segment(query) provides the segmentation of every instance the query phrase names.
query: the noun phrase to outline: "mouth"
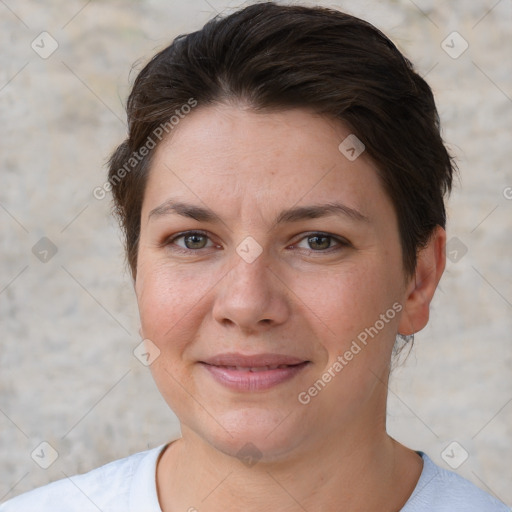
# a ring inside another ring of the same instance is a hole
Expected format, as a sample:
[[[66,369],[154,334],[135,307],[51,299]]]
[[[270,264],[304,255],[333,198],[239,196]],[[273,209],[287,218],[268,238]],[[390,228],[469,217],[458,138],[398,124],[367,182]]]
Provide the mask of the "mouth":
[[[292,379],[304,370],[312,361],[291,356],[276,354],[262,354],[249,356],[233,354],[221,354],[203,361],[199,362],[214,380],[227,388],[238,391],[261,391],[269,389]]]

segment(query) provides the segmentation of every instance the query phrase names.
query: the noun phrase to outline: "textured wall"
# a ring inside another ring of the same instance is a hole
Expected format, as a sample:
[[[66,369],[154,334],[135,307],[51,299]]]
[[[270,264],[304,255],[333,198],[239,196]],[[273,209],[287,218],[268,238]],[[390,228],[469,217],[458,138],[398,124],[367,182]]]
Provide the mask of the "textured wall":
[[[238,6],[225,0],[149,1],[0,1],[0,148],[1,160],[0,203],[1,255],[0,290],[0,501],[39,485],[160,444],[180,428],[153,384],[148,370],[131,353],[139,343],[137,311],[117,228],[109,215],[109,199],[96,200],[91,191],[105,181],[105,157],[125,135],[123,107],[129,88],[129,70],[137,60],[136,69],[176,35],[198,28],[217,11]],[[469,455],[456,471],[511,504],[512,412],[512,190],[511,155],[512,97],[510,47],[512,32],[512,4],[509,0],[464,2],[378,0],[372,1],[321,2],[362,16],[382,28],[415,63],[434,89],[443,123],[444,136],[458,159],[462,179],[449,203],[448,264],[433,304],[430,325],[416,336],[415,348],[404,366],[395,371],[390,390],[389,431],[403,443],[427,452],[436,463],[449,468],[441,453],[453,441],[459,443],[444,453],[451,465]],[[43,440],[54,447],[59,456],[47,470],[40,467],[30,456]]]

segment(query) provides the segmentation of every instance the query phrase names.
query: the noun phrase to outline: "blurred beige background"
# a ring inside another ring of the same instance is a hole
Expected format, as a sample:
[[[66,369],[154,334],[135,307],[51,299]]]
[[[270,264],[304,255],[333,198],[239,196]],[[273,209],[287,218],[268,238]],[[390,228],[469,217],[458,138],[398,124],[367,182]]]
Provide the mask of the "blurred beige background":
[[[97,200],[91,191],[105,182],[105,159],[126,134],[124,105],[135,71],[176,35],[197,29],[216,13],[242,4],[225,0],[75,1],[0,0],[0,136],[1,159],[0,204],[1,256],[0,289],[0,502],[35,487],[157,445],[180,430],[178,424],[153,384],[149,371],[131,353],[139,343],[137,309],[126,269],[119,231],[109,213],[109,198]],[[510,51],[512,44],[512,3],[508,0],[453,1],[415,0],[357,1],[315,2],[336,7],[365,18],[383,30],[415,64],[434,89],[442,119],[444,136],[458,160],[462,178],[449,202],[448,249],[450,259],[433,304],[430,325],[416,337],[414,350],[404,365],[395,371],[389,393],[389,432],[402,442],[426,453],[438,464],[449,469],[460,463],[457,472],[512,505],[512,248],[512,95]],[[34,462],[41,442],[49,442],[59,456],[47,470]]]

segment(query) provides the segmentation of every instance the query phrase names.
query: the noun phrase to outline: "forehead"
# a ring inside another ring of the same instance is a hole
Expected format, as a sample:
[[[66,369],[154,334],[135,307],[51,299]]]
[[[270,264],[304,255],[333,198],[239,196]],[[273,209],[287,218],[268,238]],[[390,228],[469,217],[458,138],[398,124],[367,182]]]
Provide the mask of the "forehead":
[[[143,205],[143,218],[171,194],[197,203],[201,201],[214,210],[232,205],[239,215],[243,206],[258,205],[268,211],[276,210],[277,206],[305,203],[321,203],[340,201],[370,217],[371,211],[380,208],[389,209],[390,205],[379,182],[375,166],[365,152],[353,160],[353,153],[345,153],[346,146],[354,140],[349,128],[340,122],[300,109],[271,112],[256,112],[246,107],[229,105],[217,105],[198,108],[181,120],[168,137],[157,148],[152,163]]]

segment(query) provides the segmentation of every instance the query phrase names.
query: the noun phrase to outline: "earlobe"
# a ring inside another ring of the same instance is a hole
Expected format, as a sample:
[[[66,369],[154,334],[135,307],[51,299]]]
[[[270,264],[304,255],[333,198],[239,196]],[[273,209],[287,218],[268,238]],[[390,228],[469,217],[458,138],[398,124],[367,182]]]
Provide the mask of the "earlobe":
[[[433,232],[426,247],[418,253],[415,273],[411,278],[408,284],[404,300],[404,307],[398,328],[398,332],[403,335],[409,335],[419,331],[425,327],[429,318],[429,311],[431,302],[440,279],[444,271],[446,262],[446,255],[445,251],[446,241],[446,232],[441,226],[437,226]]]

